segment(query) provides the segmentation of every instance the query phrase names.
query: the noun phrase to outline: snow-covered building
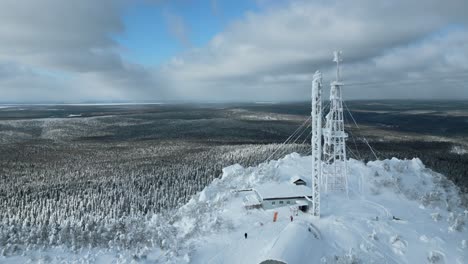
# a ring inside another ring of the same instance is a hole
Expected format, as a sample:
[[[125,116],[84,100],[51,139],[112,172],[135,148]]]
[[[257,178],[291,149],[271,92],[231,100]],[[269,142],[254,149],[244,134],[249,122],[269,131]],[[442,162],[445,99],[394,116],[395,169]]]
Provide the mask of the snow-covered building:
[[[255,208],[272,209],[287,206],[294,206],[303,211],[307,211],[311,206],[312,191],[310,187],[307,187],[307,183],[302,179],[297,177],[291,179],[290,183],[268,183],[252,189],[253,193],[244,197],[244,206],[249,209]]]
[[[297,185],[305,185],[303,186],[307,185],[306,181],[301,178],[298,176],[294,176],[290,179],[290,183]]]

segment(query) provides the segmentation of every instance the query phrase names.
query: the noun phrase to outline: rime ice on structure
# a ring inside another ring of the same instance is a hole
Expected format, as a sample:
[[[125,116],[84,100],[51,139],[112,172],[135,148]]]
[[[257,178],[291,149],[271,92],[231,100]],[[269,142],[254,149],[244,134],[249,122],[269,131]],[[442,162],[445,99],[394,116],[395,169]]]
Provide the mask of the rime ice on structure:
[[[344,131],[343,109],[342,96],[342,89],[343,83],[340,82],[340,67],[339,63],[342,61],[341,56],[341,51],[334,51],[334,60],[337,64],[336,81],[331,82],[330,99],[330,110],[326,117],[326,123],[323,132],[324,139],[323,152],[323,156],[322,179],[326,182],[323,182],[326,192],[331,191],[344,191],[348,194],[347,168],[346,161],[346,141],[347,135]]]
[[[314,75],[312,85],[312,110],[311,114],[312,126],[312,135],[311,139],[312,153],[312,215],[320,217],[320,194],[321,174],[322,152],[322,144],[321,140],[322,132],[322,102],[321,98],[322,82],[322,75],[318,70]]]

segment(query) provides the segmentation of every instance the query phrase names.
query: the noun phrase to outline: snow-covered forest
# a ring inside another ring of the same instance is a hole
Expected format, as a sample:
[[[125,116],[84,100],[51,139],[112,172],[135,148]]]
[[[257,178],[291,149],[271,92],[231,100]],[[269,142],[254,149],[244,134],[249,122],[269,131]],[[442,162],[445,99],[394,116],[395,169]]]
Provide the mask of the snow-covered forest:
[[[148,229],[147,222],[156,215],[170,215],[172,211],[184,204],[195,194],[221,175],[222,168],[235,163],[239,163],[248,166],[256,165],[266,160],[278,146],[277,144],[219,144],[213,138],[213,143],[179,140],[141,140],[142,135],[155,133],[156,137],[171,137],[180,130],[175,129],[168,133],[172,128],[151,126],[140,120],[105,118],[49,119],[10,121],[1,121],[3,143],[1,147],[0,166],[0,253],[5,256],[20,254],[26,250],[61,247],[77,250],[96,248],[136,249],[156,245],[161,246],[165,236],[157,230]],[[293,144],[270,158],[276,158],[294,151],[305,153],[310,149],[304,144]],[[115,141],[108,135],[118,130],[126,136]],[[188,126],[193,132],[193,121],[189,120],[181,126]],[[105,135],[111,139],[94,139],[98,135]],[[242,134],[242,131],[232,131],[227,134]]]
[[[219,176],[223,167],[236,163],[255,165],[267,159],[276,145],[218,146],[203,152],[203,147],[189,149],[199,153],[183,159],[162,160],[158,158],[158,152],[177,154],[188,150],[187,146],[169,145],[140,153],[135,152],[127,153],[117,152],[115,147],[103,151],[97,149],[85,154],[76,154],[70,149],[71,155],[65,159],[53,160],[46,154],[36,162],[9,161],[1,165],[4,173],[0,185],[0,218],[2,222],[0,229],[0,246],[3,250],[2,255],[14,254],[27,248],[47,247],[61,245],[75,249],[83,247],[133,247],[161,240],[156,232],[148,232],[144,223],[156,213],[167,213],[188,201],[190,197],[200,191],[214,179]],[[306,150],[305,146],[294,145],[289,147],[288,151]],[[102,157],[108,157],[113,162],[106,162]],[[43,149],[45,153],[52,150]]]

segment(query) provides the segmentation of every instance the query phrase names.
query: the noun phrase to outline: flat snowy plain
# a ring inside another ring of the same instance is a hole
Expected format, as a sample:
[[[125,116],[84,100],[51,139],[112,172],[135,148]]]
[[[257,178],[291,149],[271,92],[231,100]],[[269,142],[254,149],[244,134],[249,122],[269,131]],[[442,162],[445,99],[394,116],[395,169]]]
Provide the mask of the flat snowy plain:
[[[457,187],[443,176],[426,168],[419,159],[407,160],[394,159],[364,163],[351,159],[348,166],[350,191],[348,195],[335,193],[322,194],[322,215],[320,220],[300,211],[291,223],[290,216],[294,213],[288,207],[272,210],[245,210],[242,205],[242,198],[250,193],[236,191],[273,183],[288,183],[291,177],[300,176],[310,183],[311,157],[293,153],[282,159],[247,168],[237,165],[224,168],[222,177],[213,182],[172,215],[172,219],[164,220],[157,216],[148,221],[149,228],[160,228],[160,235],[167,237],[161,248],[150,248],[140,255],[130,255],[125,252],[95,251],[76,253],[59,253],[55,250],[10,258],[0,258],[0,262],[25,262],[124,263],[258,263],[270,258],[281,259],[290,263],[468,263],[468,229],[465,224],[468,220],[468,211],[461,207]],[[273,223],[273,213],[278,211],[278,221]],[[248,238],[244,239],[244,233],[248,233]]]

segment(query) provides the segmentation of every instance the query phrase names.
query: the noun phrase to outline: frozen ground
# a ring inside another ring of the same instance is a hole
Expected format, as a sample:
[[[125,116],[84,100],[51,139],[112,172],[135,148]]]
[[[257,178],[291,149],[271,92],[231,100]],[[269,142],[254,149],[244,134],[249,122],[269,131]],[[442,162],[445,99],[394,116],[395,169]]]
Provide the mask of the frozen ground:
[[[236,191],[275,182],[287,184],[291,176],[300,176],[310,181],[310,156],[302,157],[297,154],[291,154],[280,160],[247,169],[237,165],[225,168],[221,179],[217,179],[189,202],[168,218],[155,216],[147,222],[148,228],[156,229],[164,240],[157,246],[133,252],[94,251],[71,254],[59,253],[55,250],[18,257],[0,258],[0,262],[48,261],[53,262],[67,261],[108,263],[137,261],[147,263],[257,263],[270,258],[288,260],[292,263],[468,263],[468,229],[465,224],[468,220],[468,211],[461,207],[457,188],[443,176],[425,168],[419,159],[374,161],[366,164],[355,160],[349,161],[349,175],[350,191],[349,196],[332,193],[322,196],[322,218],[316,219],[307,214],[299,213],[291,223],[290,217],[293,212],[287,207],[275,210],[245,210],[242,206],[242,198],[249,193]],[[278,222],[273,222],[273,213],[278,211]],[[248,238],[244,239],[244,233],[248,233]]]

